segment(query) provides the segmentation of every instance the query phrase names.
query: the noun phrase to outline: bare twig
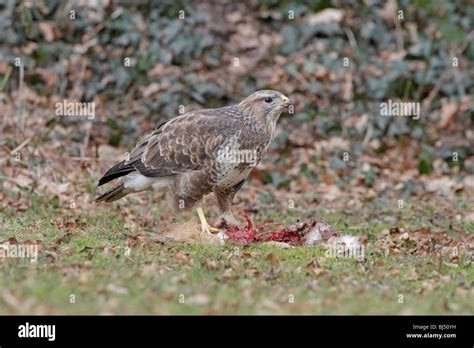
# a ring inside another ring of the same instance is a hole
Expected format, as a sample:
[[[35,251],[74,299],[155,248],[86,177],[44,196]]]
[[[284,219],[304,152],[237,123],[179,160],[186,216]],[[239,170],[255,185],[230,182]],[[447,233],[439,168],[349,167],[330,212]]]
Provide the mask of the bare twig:
[[[23,142],[10,152],[10,156],[11,154],[12,156],[19,151],[31,141],[31,138],[27,138],[27,139],[23,141]]]
[[[361,144],[362,148],[365,148],[368,143],[370,140],[373,134],[374,129],[373,124],[369,122],[368,125],[366,133],[363,140]]]
[[[90,138],[90,136],[92,125],[92,120],[91,122],[87,122],[86,129],[86,134],[84,138],[83,146],[82,146],[80,151],[81,153],[81,157],[86,157],[87,149]]]
[[[343,29],[345,32],[348,38],[350,45],[352,48],[356,48],[357,47],[357,43],[354,35],[350,27],[344,26]]]
[[[20,60],[19,73],[19,107],[17,110],[17,126],[16,131],[17,139],[21,138],[19,133],[24,134],[24,121],[25,123],[24,117],[25,113],[24,98],[24,67],[23,62],[24,61]]]
[[[396,29],[395,34],[397,41],[397,46],[399,51],[403,50],[404,46],[403,33],[400,22],[397,16],[397,11],[395,11],[393,15],[394,17],[394,21]]]

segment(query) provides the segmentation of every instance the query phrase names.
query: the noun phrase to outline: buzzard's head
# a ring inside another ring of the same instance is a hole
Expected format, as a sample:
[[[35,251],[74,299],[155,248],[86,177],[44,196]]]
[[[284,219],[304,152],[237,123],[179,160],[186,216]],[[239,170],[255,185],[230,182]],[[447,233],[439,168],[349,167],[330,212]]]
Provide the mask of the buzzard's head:
[[[290,109],[292,105],[291,101],[284,95],[280,92],[272,90],[261,90],[256,92],[255,92],[240,102],[239,106],[240,105],[251,111],[252,115],[266,119],[268,121],[278,119],[282,111]]]

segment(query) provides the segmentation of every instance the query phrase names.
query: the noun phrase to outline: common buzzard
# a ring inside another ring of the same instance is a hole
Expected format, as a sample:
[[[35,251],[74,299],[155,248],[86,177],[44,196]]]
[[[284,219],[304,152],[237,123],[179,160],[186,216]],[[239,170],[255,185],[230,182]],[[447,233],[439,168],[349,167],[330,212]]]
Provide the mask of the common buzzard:
[[[276,124],[282,111],[292,107],[290,100],[280,92],[271,90],[262,90],[254,93],[235,105],[214,109],[205,109],[189,112],[160,124],[153,132],[142,139],[130,153],[130,157],[109,169],[99,181],[99,186],[122,176],[121,182],[98,197],[97,201],[112,202],[132,193],[148,190],[168,190],[172,192],[173,203],[177,210],[191,208],[207,194],[215,193],[221,213],[215,224],[239,224],[230,211],[234,197],[255,165],[261,161],[275,135]],[[201,205],[197,209],[203,232],[217,231],[207,223]]]

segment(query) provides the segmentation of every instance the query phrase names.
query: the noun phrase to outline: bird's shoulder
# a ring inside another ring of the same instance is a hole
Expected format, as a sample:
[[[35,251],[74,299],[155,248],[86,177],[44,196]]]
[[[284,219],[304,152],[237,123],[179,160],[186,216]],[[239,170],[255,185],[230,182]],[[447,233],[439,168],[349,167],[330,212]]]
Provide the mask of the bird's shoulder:
[[[171,119],[157,126],[153,132],[142,139],[131,153],[130,160],[138,171],[145,175],[154,176],[163,175],[167,173],[176,173],[202,169],[208,161],[214,159],[216,150],[239,132],[242,127],[238,109],[232,106],[216,109],[204,109],[190,112]]]
[[[220,124],[222,125],[237,124],[241,122],[244,115],[243,111],[235,105],[211,109],[202,109],[189,112],[170,119],[156,127],[155,132],[162,132],[170,129],[174,127],[188,127],[199,125],[204,125]]]

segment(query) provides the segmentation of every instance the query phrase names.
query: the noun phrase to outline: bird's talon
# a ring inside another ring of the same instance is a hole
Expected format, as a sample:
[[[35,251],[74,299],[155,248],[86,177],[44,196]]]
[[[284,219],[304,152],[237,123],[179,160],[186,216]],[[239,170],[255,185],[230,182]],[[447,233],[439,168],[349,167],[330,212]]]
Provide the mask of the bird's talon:
[[[219,228],[211,227],[210,225],[209,230],[211,233],[216,233],[220,232],[220,229]]]
[[[220,230],[214,227],[212,227],[208,225],[203,225],[201,231],[201,233],[206,233],[208,235],[215,237],[215,234],[219,232],[220,232]]]

